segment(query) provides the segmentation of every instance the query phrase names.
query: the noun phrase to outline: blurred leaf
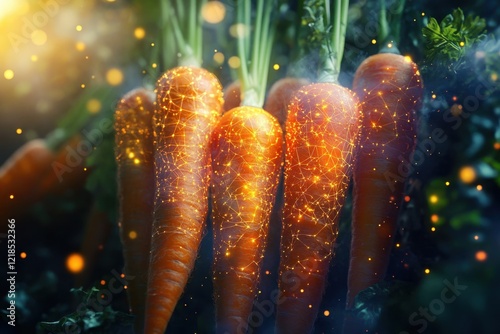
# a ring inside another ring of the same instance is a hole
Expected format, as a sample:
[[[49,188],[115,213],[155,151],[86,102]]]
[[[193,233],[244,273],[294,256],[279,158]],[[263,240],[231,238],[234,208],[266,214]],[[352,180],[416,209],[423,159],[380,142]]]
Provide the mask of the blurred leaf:
[[[451,226],[455,229],[459,229],[464,227],[468,225],[478,226],[481,222],[481,214],[479,210],[471,210],[471,211],[464,213],[462,213],[451,218],[450,221]]]

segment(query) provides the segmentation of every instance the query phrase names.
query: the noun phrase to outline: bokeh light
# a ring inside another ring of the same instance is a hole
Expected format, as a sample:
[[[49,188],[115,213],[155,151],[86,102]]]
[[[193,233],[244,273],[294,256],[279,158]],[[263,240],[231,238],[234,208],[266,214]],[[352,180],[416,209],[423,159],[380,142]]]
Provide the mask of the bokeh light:
[[[67,257],[66,262],[66,268],[72,273],[78,273],[82,271],[84,267],[84,260],[81,254],[77,253],[72,253]]]
[[[204,20],[208,23],[212,24],[216,24],[222,22],[224,19],[226,14],[226,10],[225,6],[222,2],[218,1],[209,1],[203,6],[202,11],[202,16]]]

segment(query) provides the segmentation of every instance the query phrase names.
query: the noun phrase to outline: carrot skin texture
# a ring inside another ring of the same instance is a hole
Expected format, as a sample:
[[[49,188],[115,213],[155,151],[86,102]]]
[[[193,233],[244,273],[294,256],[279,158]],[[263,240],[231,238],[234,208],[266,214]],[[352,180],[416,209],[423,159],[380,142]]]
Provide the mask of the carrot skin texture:
[[[153,141],[152,119],[155,106],[155,94],[141,87],[126,94],[118,103],[115,114],[115,141],[116,145],[115,156],[117,163],[118,190],[119,198],[119,217],[118,221],[125,265],[124,274],[135,278],[130,281],[127,291],[131,313],[135,315],[135,327],[138,332],[142,331],[144,324],[145,301],[148,278],[149,256],[153,215],[154,179],[154,164]]]
[[[224,89],[224,93],[223,99],[224,97],[223,113],[225,113],[232,109],[237,107],[240,106],[241,102],[241,84],[239,80],[237,80],[232,82]]]
[[[212,198],[213,202],[212,217],[214,233],[214,292],[215,296],[217,333],[246,333],[253,302],[255,298],[261,263],[268,231],[270,216],[276,194],[283,158],[283,136],[281,128],[276,119],[263,109],[243,106],[235,108],[223,115],[212,136]]]
[[[357,68],[352,88],[360,97],[360,106],[364,115],[359,145],[353,175],[353,206],[351,256],[348,280],[347,308],[352,308],[355,297],[359,292],[384,279],[388,264],[394,235],[396,230],[400,204],[404,193],[404,177],[398,170],[409,160],[415,146],[416,130],[415,111],[419,108],[423,90],[423,85],[417,66],[408,57],[392,54],[378,54],[369,57]],[[398,180],[388,178],[390,174],[398,176]]]
[[[201,238],[208,209],[208,190],[211,171],[210,136],[221,114],[223,102],[222,89],[218,80],[214,75],[203,69],[191,67],[178,67],[166,72],[157,82],[157,105],[154,115],[155,161],[155,188],[153,225],[151,245],[150,273],[149,277],[145,329],[145,333],[163,333],[188,280],[189,275],[193,268]]]
[[[271,86],[263,109],[267,111],[272,115],[277,118],[283,130],[286,130],[285,126],[288,115],[288,104],[291,98],[296,91],[309,83],[308,79],[292,77],[285,77],[278,80]]]
[[[306,86],[297,92],[290,102],[288,119],[286,124],[285,197],[283,227],[281,247],[280,280],[280,301],[277,313],[277,333],[308,333],[312,330],[324,289],[329,266],[337,233],[337,225],[340,211],[343,204],[351,173],[353,160],[353,150],[357,143],[360,121],[357,99],[352,91],[339,85],[330,83],[319,83]]]

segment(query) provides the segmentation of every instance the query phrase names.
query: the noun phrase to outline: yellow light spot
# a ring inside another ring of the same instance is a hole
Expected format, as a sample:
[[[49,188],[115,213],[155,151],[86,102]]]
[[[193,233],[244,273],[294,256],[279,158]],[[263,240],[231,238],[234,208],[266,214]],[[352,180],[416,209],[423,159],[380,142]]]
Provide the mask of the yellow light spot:
[[[369,256],[368,261],[372,261],[372,258],[370,257]]]
[[[224,19],[226,14],[226,10],[225,6],[222,2],[218,1],[209,1],[203,6],[202,11],[201,13],[204,20],[208,23],[212,24],[216,24],[222,22]]]
[[[34,62],[38,61],[38,56],[36,55],[32,55],[31,57],[31,61]]]
[[[450,184],[449,180],[448,182],[447,180],[445,183],[446,186],[449,186]]]
[[[300,289],[300,292],[303,293],[304,293],[304,289]]]
[[[23,132],[21,128],[17,128],[19,129],[16,129],[16,134],[20,135],[21,133],[22,135],[22,131]]]
[[[81,84],[81,87],[82,89],[86,87],[86,85],[85,84]]]
[[[434,228],[433,226],[431,229],[432,232],[435,232],[436,230],[435,226]]]
[[[460,47],[464,47],[465,46],[465,42],[462,41],[459,43]]]
[[[312,306],[310,303],[308,306],[311,310]]]
[[[230,252],[228,250],[225,254],[225,256],[230,256]]]
[[[439,216],[437,214],[433,214],[432,216],[431,214],[431,222],[433,223],[437,223],[439,220]]]
[[[411,63],[412,61],[411,57],[407,55],[405,57],[404,55],[404,59],[407,63]]]
[[[241,64],[240,59],[240,58],[236,56],[231,56],[228,61],[228,65],[232,68],[235,69],[239,68]]]
[[[396,243],[396,247],[399,248],[400,246],[400,244],[398,243]]]
[[[429,201],[434,204],[438,202],[439,199],[437,195],[432,195],[429,197]]]
[[[214,54],[213,58],[216,63],[220,65],[224,63],[225,57],[223,53],[221,52],[218,52],[214,53]]]
[[[14,195],[12,193],[9,197],[10,199],[14,199]]]
[[[151,68],[157,68],[157,64],[155,63],[154,62],[151,66],[153,67]]]
[[[477,235],[475,235],[474,238],[474,240],[479,240],[479,236]]]
[[[268,271],[267,269],[265,272],[266,275],[269,275],[270,273],[269,269]]]
[[[431,97],[432,99],[436,99],[437,95],[436,94],[432,94]]]
[[[476,252],[475,256],[476,260],[482,262],[486,260],[487,258],[487,253],[484,251],[479,251],[477,252]]]
[[[229,29],[230,35],[235,38],[241,37],[245,37],[248,33],[248,29],[249,30],[245,25],[241,23],[236,23],[238,24],[233,24]]]
[[[20,254],[20,258],[23,259],[25,259],[27,257],[27,253],[25,252],[21,252]]]
[[[137,232],[135,231],[130,231],[128,235],[129,239],[133,240],[137,238]]]
[[[115,86],[120,85],[123,81],[123,74],[121,70],[117,68],[112,68],[108,70],[106,74],[106,80],[110,85]]]
[[[134,152],[130,152],[128,155],[128,158],[133,159],[135,156]]]
[[[429,274],[430,273],[430,269],[427,268],[424,270],[425,274]]]
[[[137,158],[134,159],[134,164],[137,164],[135,165],[140,164],[140,160]]]
[[[100,281],[100,284],[104,286],[106,283],[106,282],[104,279]]]
[[[34,45],[40,46],[44,45],[47,41],[47,37],[46,33],[42,30],[36,30],[31,33],[31,39]]]
[[[425,12],[423,12],[422,11],[421,16],[425,16]]]
[[[280,65],[278,64],[274,64],[273,67],[273,69],[277,71],[278,70],[280,69]]]
[[[330,311],[329,310],[325,310],[323,313],[325,317],[328,317],[330,315]]]
[[[376,39],[372,39],[371,42],[374,46],[377,42],[377,40]]]
[[[482,184],[481,186],[480,184],[476,186],[476,188],[479,192],[480,191],[483,189]]]
[[[492,72],[494,73],[491,73],[490,77],[491,81],[497,81],[498,79],[498,74],[496,72]]]
[[[14,78],[14,74],[13,70],[8,69],[4,71],[4,75],[5,79],[10,80]]]
[[[144,28],[140,27],[136,27],[134,30],[134,37],[139,40],[144,38],[146,36],[146,32]]]
[[[75,46],[76,50],[81,52],[84,51],[86,46],[85,47],[85,43],[84,43],[80,41],[81,42],[77,42]]]
[[[125,285],[123,286],[126,291],[128,288],[128,287],[129,286]]]
[[[389,42],[387,45],[388,48],[392,48],[393,46],[393,44]]]
[[[464,166],[466,167],[462,167],[459,172],[459,177],[462,182],[467,183],[472,183],[476,178],[476,173],[474,168],[470,166]]]
[[[76,31],[80,31],[78,32],[82,31],[83,27],[80,25],[78,25],[75,27]]]
[[[66,262],[66,268],[72,273],[78,273],[82,271],[84,267],[84,260],[82,256],[78,253],[72,253],[67,257]]]
[[[93,114],[97,113],[101,110],[102,106],[100,101],[96,99],[91,99],[87,101],[86,106],[87,110],[91,113]]]

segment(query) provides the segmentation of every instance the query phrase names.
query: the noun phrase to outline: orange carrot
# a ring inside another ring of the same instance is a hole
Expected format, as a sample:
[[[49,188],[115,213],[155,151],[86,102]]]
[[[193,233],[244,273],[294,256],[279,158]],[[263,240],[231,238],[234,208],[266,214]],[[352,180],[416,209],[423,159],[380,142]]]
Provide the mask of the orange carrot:
[[[305,86],[299,90],[290,103],[286,135],[287,148],[285,162],[285,199],[280,270],[280,286],[282,303],[278,304],[277,323],[278,333],[310,333],[317,314],[323,291],[337,233],[337,224],[340,210],[343,204],[352,166],[352,158],[359,127],[359,114],[356,99],[352,91],[336,84],[328,83],[319,83]]]
[[[236,80],[229,84],[224,90],[224,94],[223,99],[224,97],[223,113],[224,113],[230,110],[239,106],[240,106],[241,102],[241,85],[240,81]]]
[[[196,258],[208,209],[208,192],[211,168],[209,144],[210,136],[220,116],[223,102],[221,85],[215,76],[204,69],[192,67],[178,67],[168,71],[157,81],[157,106],[154,116],[156,190],[155,191],[153,228],[152,232],[150,270],[146,311],[145,333],[163,333],[186,284]]]
[[[135,314],[135,327],[138,332],[143,330],[146,293],[148,278],[149,254],[151,239],[154,186],[154,164],[152,118],[154,110],[155,95],[146,89],[138,88],[125,95],[118,104],[115,115],[115,135],[119,201],[119,224],[125,264],[124,274],[135,277],[130,283],[127,290],[131,314]]]
[[[353,212],[351,254],[348,283],[347,308],[352,307],[355,297],[359,292],[384,279],[389,260],[392,243],[397,224],[398,213],[404,190],[404,178],[398,171],[408,160],[414,148],[416,134],[415,111],[418,107],[422,96],[422,82],[416,65],[410,58],[395,54],[383,53],[369,57],[357,69],[352,87],[359,96],[364,117],[360,142],[353,174]]]
[[[270,89],[264,105],[264,109],[277,118],[283,130],[285,130],[285,125],[288,114],[288,104],[291,98],[296,91],[310,82],[306,79],[293,77],[286,77],[276,81],[271,87]]]
[[[282,161],[283,134],[277,120],[261,108],[243,106],[231,110],[222,117],[212,136],[212,160],[213,176],[212,180],[214,251],[214,284],[217,325],[217,333],[246,333],[247,321],[252,309],[253,301],[256,296],[256,288],[259,277],[260,265],[267,236],[270,216],[276,193]]]

